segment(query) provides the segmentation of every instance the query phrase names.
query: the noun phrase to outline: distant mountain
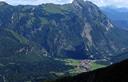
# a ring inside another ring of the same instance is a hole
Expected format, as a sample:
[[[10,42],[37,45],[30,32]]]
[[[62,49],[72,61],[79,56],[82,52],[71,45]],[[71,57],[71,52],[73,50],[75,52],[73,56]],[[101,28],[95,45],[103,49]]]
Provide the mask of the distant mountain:
[[[70,4],[61,5],[51,4],[44,4],[36,6],[27,5],[25,6],[20,5],[18,6],[13,6],[3,2],[0,2],[0,62],[1,60],[0,67],[0,81],[3,82],[7,81],[14,82],[21,82],[32,81],[37,78],[40,79],[48,79],[55,78],[59,75],[69,75],[71,70],[77,67],[76,62],[71,66],[72,61],[66,59],[82,60],[84,59],[99,60],[98,63],[103,63],[103,61],[108,64],[118,62],[113,58],[118,57],[120,61],[128,57],[125,53],[125,58],[120,54],[128,50],[128,37],[126,36],[128,33],[126,30],[119,29],[114,26],[111,22],[100,10],[96,5],[88,1],[79,0],[75,0]]]
[[[128,30],[128,8],[122,8],[108,7],[103,7],[105,8],[101,8],[101,9],[104,13],[105,14],[108,16],[117,27],[122,28]]]
[[[127,68],[128,70],[127,64],[128,66],[128,60],[126,60],[120,63],[115,64],[108,67],[104,68],[89,72],[80,74],[76,76],[72,77],[68,77],[54,81],[52,82],[111,82],[109,81],[114,82],[127,82],[128,80],[128,72]]]

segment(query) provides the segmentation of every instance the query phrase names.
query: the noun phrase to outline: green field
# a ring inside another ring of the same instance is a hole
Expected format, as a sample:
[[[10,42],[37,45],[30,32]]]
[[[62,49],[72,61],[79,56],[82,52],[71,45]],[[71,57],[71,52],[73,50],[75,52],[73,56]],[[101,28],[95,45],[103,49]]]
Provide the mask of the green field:
[[[98,64],[94,62],[92,62],[91,66],[91,70],[95,70],[101,68],[106,67],[106,65]]]

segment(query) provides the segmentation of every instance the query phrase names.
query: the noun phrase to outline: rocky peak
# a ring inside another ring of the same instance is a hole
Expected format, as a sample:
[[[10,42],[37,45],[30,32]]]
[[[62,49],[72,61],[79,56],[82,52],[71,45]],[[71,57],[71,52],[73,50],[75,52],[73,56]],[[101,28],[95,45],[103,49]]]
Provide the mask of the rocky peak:
[[[99,8],[94,4],[92,2],[89,1],[85,1],[85,0],[75,0],[72,2],[72,4],[75,11],[76,11],[76,13],[78,13],[79,14],[79,16],[82,16],[82,13],[83,15],[90,15],[91,14],[97,15],[97,13],[99,12]],[[96,12],[94,13],[94,12]],[[96,14],[95,13],[96,13]]]
[[[78,8],[82,8],[84,6],[85,2],[84,0],[74,0],[72,3],[75,8],[77,7]]]
[[[78,6],[78,5],[80,6],[91,5],[95,5],[91,2],[86,0],[74,0],[72,3],[73,5]]]
[[[5,2],[1,1],[0,4],[0,6],[9,5]]]
[[[85,1],[83,0],[74,0],[73,3],[83,4]]]

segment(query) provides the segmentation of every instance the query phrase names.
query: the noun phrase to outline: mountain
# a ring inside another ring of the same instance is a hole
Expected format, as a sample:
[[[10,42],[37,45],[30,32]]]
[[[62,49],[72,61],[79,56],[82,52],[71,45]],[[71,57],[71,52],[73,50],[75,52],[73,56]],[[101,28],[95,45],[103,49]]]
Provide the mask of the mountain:
[[[128,32],[123,32],[123,30],[122,29],[123,34],[120,34],[120,30],[116,29],[109,19],[103,14],[97,6],[92,3],[88,1],[84,2],[83,0],[74,0],[72,4],[59,5],[51,4],[44,4],[37,6],[14,6],[8,5],[5,3],[1,3],[0,12],[1,17],[0,18],[1,20],[0,25],[1,29],[10,29],[16,32],[20,35],[24,36],[24,37],[45,49],[47,53],[48,52],[49,56],[58,57],[67,57],[79,59],[82,59],[89,58],[92,54],[94,59],[99,58],[106,58],[106,57],[111,55],[112,54],[116,54],[122,50],[123,48],[127,48],[128,43],[127,42],[128,38],[123,36]],[[120,37],[121,39],[117,38]]]
[[[127,30],[128,28],[128,17],[127,12],[128,14],[128,9],[126,8],[122,8],[108,7],[104,7],[100,9],[105,13],[103,14],[105,14],[109,17],[116,26],[120,28],[125,29]]]
[[[93,71],[85,73],[83,73],[73,77],[68,77],[54,81],[52,82],[111,82],[109,81],[114,82],[127,82],[128,80],[128,72],[127,68],[128,70],[127,64],[128,66],[128,60],[125,60],[125,61],[112,65],[105,68],[100,69]]]
[[[61,75],[70,75],[70,72],[76,73],[77,67],[82,67],[82,71],[79,72],[83,72],[83,68],[87,71],[89,67],[82,66],[86,61],[81,60],[94,60],[96,64],[101,64],[104,62],[108,65],[112,63],[118,62],[124,59],[128,58],[128,55],[123,52],[128,51],[128,37],[126,36],[128,33],[126,30],[119,29],[114,26],[111,22],[100,10],[96,5],[91,2],[87,1],[79,0],[75,0],[70,4],[61,5],[51,4],[44,4],[36,6],[29,5],[23,6],[24,5],[14,6],[10,5],[4,2],[0,2],[0,46],[1,44],[0,51],[0,81],[3,82],[7,81],[12,82],[22,82],[33,81],[36,79],[50,79],[55,78]],[[115,58],[119,58],[119,60],[115,62]],[[124,53],[125,57],[122,56]]]

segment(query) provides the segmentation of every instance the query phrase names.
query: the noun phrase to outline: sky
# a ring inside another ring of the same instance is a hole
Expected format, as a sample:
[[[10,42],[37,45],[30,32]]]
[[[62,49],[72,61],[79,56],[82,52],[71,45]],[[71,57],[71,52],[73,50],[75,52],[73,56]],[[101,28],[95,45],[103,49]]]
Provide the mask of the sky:
[[[4,1],[12,5],[38,5],[44,3],[49,3],[62,4],[70,3],[73,1],[71,0],[0,0],[0,1]],[[99,6],[109,6],[122,7],[128,7],[128,0],[87,0],[92,2]]]

